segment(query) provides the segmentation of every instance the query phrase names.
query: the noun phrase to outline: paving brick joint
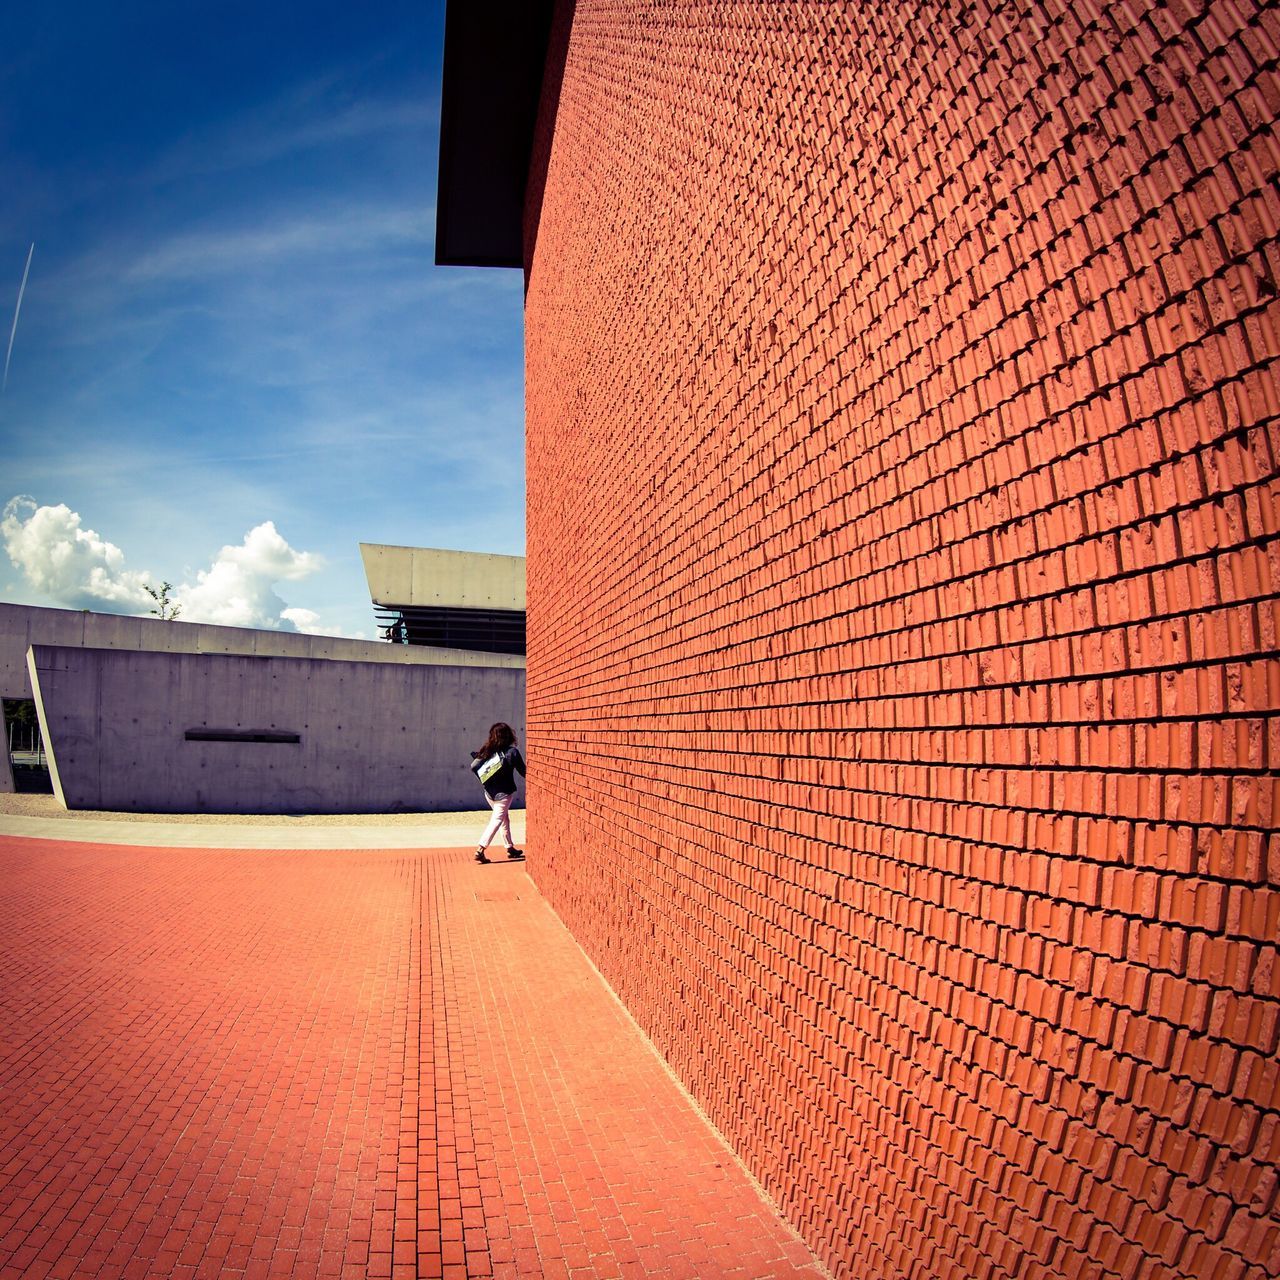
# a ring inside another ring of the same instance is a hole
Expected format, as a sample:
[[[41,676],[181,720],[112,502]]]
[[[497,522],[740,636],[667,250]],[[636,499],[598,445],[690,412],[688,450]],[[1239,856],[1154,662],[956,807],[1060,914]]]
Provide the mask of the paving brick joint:
[[[285,850],[140,848],[0,835],[0,1275],[6,1280],[329,1277],[820,1277],[826,1273],[683,1093],[517,863],[476,868],[467,849]]]

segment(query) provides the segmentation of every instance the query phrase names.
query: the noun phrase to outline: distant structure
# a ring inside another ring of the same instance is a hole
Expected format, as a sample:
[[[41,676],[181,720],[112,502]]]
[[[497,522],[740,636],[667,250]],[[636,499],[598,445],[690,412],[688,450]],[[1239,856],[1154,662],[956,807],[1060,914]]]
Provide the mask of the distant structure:
[[[364,543],[360,545],[369,590],[384,638],[404,645],[441,647],[472,652],[525,655],[526,610],[524,557]]]
[[[371,546],[362,548],[380,599],[397,603],[381,611],[400,644],[0,604],[0,699],[35,702],[54,792],[67,808],[145,812],[340,813],[450,810],[475,807],[478,791],[465,762],[494,719],[507,720],[523,737],[525,680],[522,559]],[[5,751],[0,792],[16,787],[11,763]]]

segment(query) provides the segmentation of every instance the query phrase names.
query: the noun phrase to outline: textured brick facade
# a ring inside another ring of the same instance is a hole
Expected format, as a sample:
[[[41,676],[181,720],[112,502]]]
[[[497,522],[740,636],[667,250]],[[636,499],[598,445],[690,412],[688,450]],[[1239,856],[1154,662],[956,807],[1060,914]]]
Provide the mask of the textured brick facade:
[[[699,1102],[832,1270],[850,1277],[1185,1277],[1252,1280],[1279,1273],[1280,846],[1275,831],[1280,735],[1280,383],[1279,13],[1249,0],[963,3],[654,3],[578,0],[560,90],[527,294],[530,843],[537,882]]]

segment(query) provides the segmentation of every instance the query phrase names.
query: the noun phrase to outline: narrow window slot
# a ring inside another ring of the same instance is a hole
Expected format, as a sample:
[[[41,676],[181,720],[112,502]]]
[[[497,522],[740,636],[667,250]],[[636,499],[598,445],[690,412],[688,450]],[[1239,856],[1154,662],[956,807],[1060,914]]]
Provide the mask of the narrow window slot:
[[[301,744],[301,734],[286,731],[264,730],[239,730],[208,728],[196,728],[185,731],[185,740],[192,741],[236,742],[287,744]]]

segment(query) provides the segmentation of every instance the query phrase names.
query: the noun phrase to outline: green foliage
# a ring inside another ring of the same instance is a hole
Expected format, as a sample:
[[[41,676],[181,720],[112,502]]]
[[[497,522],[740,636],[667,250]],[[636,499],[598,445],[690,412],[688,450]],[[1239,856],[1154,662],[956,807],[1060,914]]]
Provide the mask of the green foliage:
[[[144,590],[152,597],[156,604],[149,612],[163,620],[176,620],[182,608],[170,599],[172,584],[165,580],[159,589],[144,584]]]
[[[6,729],[11,723],[25,729],[35,725],[38,719],[33,701],[29,699],[4,699],[3,703],[4,709],[4,718]]]

